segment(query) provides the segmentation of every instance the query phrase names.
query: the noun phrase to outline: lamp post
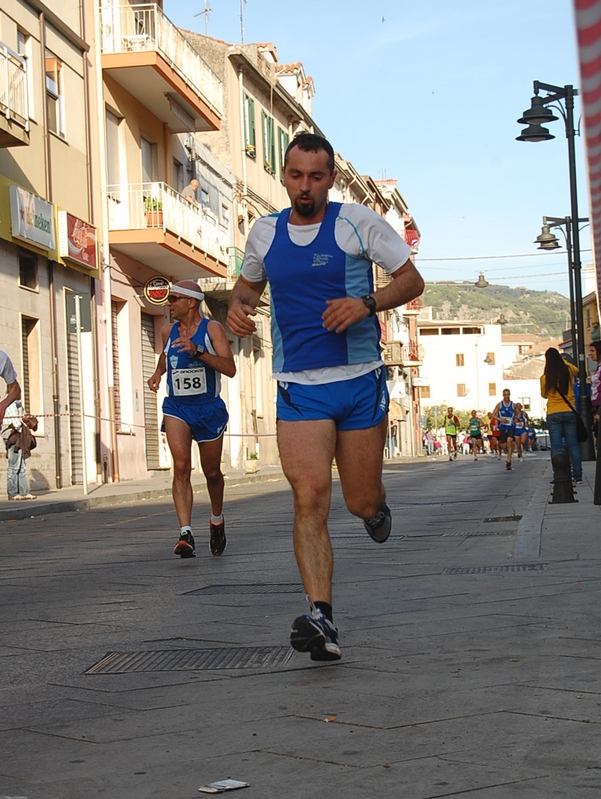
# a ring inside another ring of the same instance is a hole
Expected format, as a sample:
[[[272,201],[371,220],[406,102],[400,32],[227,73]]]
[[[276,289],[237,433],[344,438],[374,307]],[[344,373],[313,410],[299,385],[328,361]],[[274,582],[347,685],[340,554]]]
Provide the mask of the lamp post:
[[[542,124],[558,120],[549,106],[559,111],[564,121],[568,148],[571,219],[575,221],[571,231],[572,266],[576,330],[577,356],[580,390],[580,415],[589,431],[592,422],[590,400],[586,391],[586,365],[583,333],[584,329],[582,298],[580,241],[578,225],[579,216],[578,209],[575,146],[574,109],[574,98],[579,93],[571,84],[562,87],[534,81],[534,96],[531,101],[531,106],[517,122],[527,126],[516,140],[534,142],[545,141],[555,138]],[[595,451],[591,435],[581,447],[582,460],[595,461]],[[548,92],[546,97],[539,96],[540,91]]]

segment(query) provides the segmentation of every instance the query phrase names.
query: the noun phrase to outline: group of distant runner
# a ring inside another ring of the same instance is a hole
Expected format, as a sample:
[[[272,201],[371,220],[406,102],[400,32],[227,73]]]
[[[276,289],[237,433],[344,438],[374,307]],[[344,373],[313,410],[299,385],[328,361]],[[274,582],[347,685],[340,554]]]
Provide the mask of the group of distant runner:
[[[460,446],[465,454],[471,454],[476,462],[480,454],[489,452],[500,459],[505,455],[506,470],[511,470],[513,454],[517,454],[518,461],[522,462],[524,453],[535,449],[536,434],[528,415],[520,403],[513,403],[510,398],[510,390],[504,389],[502,400],[496,405],[493,411],[486,414],[488,422],[484,422],[476,410],[472,410],[465,431],[460,430],[461,424],[452,406],[448,407],[443,423],[446,453],[450,462],[456,461]],[[438,441],[435,434],[430,428],[425,435],[425,445],[429,455],[444,449],[442,441]]]

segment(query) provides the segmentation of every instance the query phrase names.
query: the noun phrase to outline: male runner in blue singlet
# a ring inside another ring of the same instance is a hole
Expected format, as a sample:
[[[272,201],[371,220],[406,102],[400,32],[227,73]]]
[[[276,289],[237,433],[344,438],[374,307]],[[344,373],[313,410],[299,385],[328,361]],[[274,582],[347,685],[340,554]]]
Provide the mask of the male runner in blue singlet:
[[[201,466],[206,479],[211,504],[210,537],[210,551],[215,556],[221,555],[226,547],[225,525],[223,513],[224,480],[220,465],[224,433],[228,419],[226,407],[220,396],[220,375],[234,376],[236,369],[232,353],[224,328],[217,322],[200,316],[199,306],[204,297],[197,283],[190,279],[173,284],[168,300],[174,323],[164,326],[162,331],[163,347],[155,372],[147,382],[151,390],[158,391],[162,375],[167,373],[168,394],[163,403],[163,427],[174,462],[173,499],[180,526],[180,536],[173,553],[183,558],[195,557],[195,543],[191,525],[193,494],[191,482],[191,445],[193,440],[199,444]]]
[[[500,437],[499,438],[499,443],[502,449],[506,451],[506,470],[512,470],[511,463],[514,445],[515,433],[514,423],[515,407],[513,403],[510,399],[510,390],[504,389],[502,393],[503,398],[497,405],[493,411],[493,416],[498,420]]]
[[[410,248],[381,216],[362,205],[327,202],[336,177],[333,148],[323,137],[303,132],[290,143],[284,159],[284,183],[293,207],[258,220],[249,233],[242,270],[231,297],[227,325],[238,337],[250,334],[256,329],[252,316],[269,279],[272,309],[273,371],[278,382],[277,431],[282,467],[293,491],[295,515],[293,537],[295,554],[312,613],[295,618],[290,634],[293,648],[310,653],[312,660],[339,660],[338,633],[332,619],[332,591],[333,553],[327,525],[331,497],[332,463],[335,457],[343,493],[349,511],[362,519],[371,538],[382,544],[390,534],[391,516],[382,482],[383,451],[387,428],[388,394],[379,344],[380,327],[376,312],[399,306],[422,294],[423,281],[410,260]],[[386,286],[374,292],[372,261],[382,266],[393,278]]]

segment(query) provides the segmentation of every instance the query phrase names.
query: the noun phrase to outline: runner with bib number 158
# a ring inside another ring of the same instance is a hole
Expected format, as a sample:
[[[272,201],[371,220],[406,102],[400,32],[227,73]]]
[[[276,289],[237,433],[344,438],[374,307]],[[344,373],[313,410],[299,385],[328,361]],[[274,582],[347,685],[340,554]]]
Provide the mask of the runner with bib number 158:
[[[223,513],[224,478],[220,466],[224,432],[228,421],[227,409],[220,395],[220,375],[235,376],[236,368],[225,330],[220,323],[202,317],[198,309],[204,296],[195,280],[185,280],[173,285],[168,300],[173,323],[164,326],[162,331],[163,347],[155,372],[147,382],[151,390],[158,391],[162,376],[167,373],[168,394],[163,403],[163,426],[174,462],[173,499],[181,531],[173,553],[183,558],[195,557],[195,543],[191,525],[193,494],[191,482],[191,448],[193,439],[199,444],[201,465],[206,481],[211,504],[210,535],[210,551],[215,556],[221,555],[226,547],[225,525]]]

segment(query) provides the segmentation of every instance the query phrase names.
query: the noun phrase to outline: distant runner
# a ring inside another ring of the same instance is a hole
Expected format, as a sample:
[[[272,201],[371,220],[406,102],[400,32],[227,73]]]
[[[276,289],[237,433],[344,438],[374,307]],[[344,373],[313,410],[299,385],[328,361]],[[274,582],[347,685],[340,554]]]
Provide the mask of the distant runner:
[[[457,460],[457,434],[459,426],[459,420],[457,416],[453,414],[453,407],[447,407],[447,414],[444,419],[449,461]]]
[[[515,431],[514,425],[515,407],[513,403],[510,399],[510,393],[509,389],[503,389],[503,399],[498,403],[493,412],[493,416],[498,420],[500,437],[499,438],[500,448],[507,452],[506,465],[506,470],[512,470],[511,461],[514,447]]]
[[[472,410],[470,419],[469,420],[469,431],[471,439],[471,445],[472,453],[474,456],[474,460],[477,461],[479,452],[482,445],[482,430],[481,421],[477,416],[476,410]]]

